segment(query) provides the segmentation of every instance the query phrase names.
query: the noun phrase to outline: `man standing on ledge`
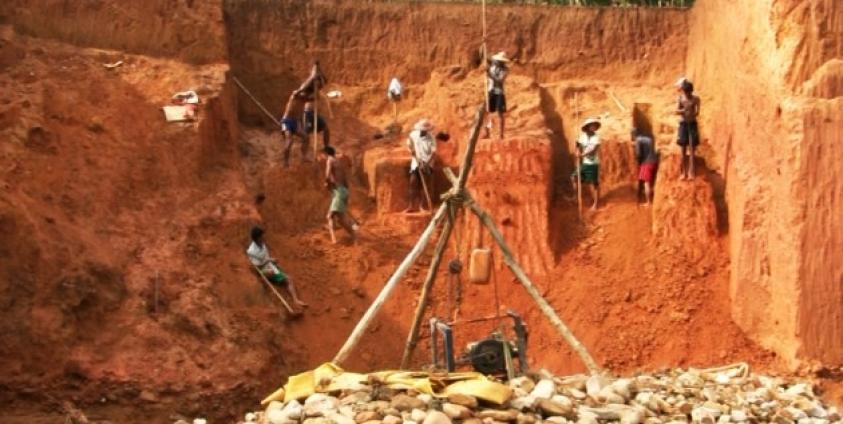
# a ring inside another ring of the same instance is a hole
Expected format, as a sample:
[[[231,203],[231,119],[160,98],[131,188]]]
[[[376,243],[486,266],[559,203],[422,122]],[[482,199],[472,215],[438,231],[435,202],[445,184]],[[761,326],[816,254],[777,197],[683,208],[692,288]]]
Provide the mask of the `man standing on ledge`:
[[[506,56],[505,52],[501,51],[491,57],[491,64],[487,70],[487,80],[488,100],[487,109],[489,113],[489,120],[486,126],[486,138],[491,137],[492,119],[492,114],[497,113],[499,120],[499,138],[503,140],[505,126],[506,98],[504,91],[504,83],[509,71],[507,65],[509,60]]]
[[[680,165],[680,180],[694,179],[694,165],[695,151],[699,143],[699,135],[697,119],[700,112],[701,102],[699,97],[694,94],[694,86],[687,78],[682,78],[676,83],[679,93],[676,114],[680,116],[677,143],[681,148],[682,154]]]
[[[580,182],[592,187],[593,204],[590,210],[595,210],[598,208],[600,195],[599,180],[599,159],[598,152],[600,144],[600,140],[597,132],[601,125],[600,121],[595,118],[588,118],[581,127],[582,132],[577,141],[577,149],[578,155],[577,160],[581,162],[580,171]],[[577,190],[577,176],[575,171],[571,178],[575,190]]]
[[[428,207],[432,208],[430,194],[428,188],[432,181],[434,155],[436,151],[436,140],[433,134],[434,124],[428,119],[422,119],[416,123],[407,140],[407,146],[411,154],[409,192],[409,203],[405,213],[415,212],[421,209],[426,210],[420,191],[428,203]]]

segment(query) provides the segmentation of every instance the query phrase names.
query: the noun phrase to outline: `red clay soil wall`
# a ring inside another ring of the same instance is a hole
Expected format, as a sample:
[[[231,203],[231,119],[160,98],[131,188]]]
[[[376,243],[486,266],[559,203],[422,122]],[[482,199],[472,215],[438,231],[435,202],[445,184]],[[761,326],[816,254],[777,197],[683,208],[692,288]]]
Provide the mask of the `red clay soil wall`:
[[[221,0],[154,0],[132,1],[96,0],[74,1],[50,0],[4,0],[0,5],[0,21],[13,24],[17,32],[38,37],[51,38],[83,46],[106,48],[161,57],[171,57],[191,63],[223,62],[226,53]]]
[[[732,316],[749,335],[797,366],[799,359],[816,359],[829,366],[843,364],[843,263],[839,258],[843,247],[843,185],[838,176],[843,167],[843,147],[840,143],[843,126],[843,72],[839,63],[843,46],[843,3],[832,0],[766,0],[739,2],[724,0],[699,0],[692,11],[688,63],[689,72],[703,98],[703,124],[715,156],[708,161],[724,173],[730,233]]]
[[[308,2],[285,0],[224,2],[231,69],[276,110],[283,106],[279,100],[306,76],[314,57],[319,57],[331,81],[345,85],[374,85],[385,88],[390,77],[398,76],[407,84],[425,83],[433,69],[445,66],[476,67],[480,61],[478,50],[482,40],[480,9],[479,5],[405,2],[363,4],[357,1]],[[686,11],[627,8],[573,8],[491,5],[488,9],[489,47],[491,53],[504,49],[515,61],[513,72],[546,81],[568,78],[630,79],[665,82],[674,79],[681,73],[685,57],[687,15]],[[314,38],[314,23],[318,24],[318,36]]]

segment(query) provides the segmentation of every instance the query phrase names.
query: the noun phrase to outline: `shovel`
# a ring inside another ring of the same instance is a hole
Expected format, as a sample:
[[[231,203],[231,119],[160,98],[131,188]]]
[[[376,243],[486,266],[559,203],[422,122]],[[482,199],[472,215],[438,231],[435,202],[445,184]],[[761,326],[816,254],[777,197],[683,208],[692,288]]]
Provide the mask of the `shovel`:
[[[263,281],[281,302],[288,313],[289,318],[294,319],[298,318],[302,316],[302,312],[294,309],[290,305],[268,279],[264,273],[256,266],[253,263],[252,266],[259,275]]]

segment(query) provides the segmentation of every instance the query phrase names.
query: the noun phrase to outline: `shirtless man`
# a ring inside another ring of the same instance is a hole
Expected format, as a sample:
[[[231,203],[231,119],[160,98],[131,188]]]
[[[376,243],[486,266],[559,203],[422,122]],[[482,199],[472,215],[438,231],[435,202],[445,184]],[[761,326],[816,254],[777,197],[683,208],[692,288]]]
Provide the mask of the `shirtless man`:
[[[327,79],[320,67],[319,61],[315,61],[309,76],[302,84],[299,88],[293,91],[292,95],[300,99],[305,102],[310,102],[315,99],[320,89],[324,87],[327,83]]]
[[[308,139],[299,130],[299,122],[296,118],[293,110],[296,103],[295,99],[295,95],[291,95],[288,100],[281,120],[282,132],[284,139],[284,166],[289,168],[289,160],[294,136],[298,137],[301,142],[301,156],[303,161],[308,161]]]
[[[680,116],[677,143],[681,148],[682,154],[680,164],[680,180],[694,179],[693,163],[695,156],[695,152],[696,148],[699,144],[699,138],[697,118],[700,112],[701,102],[700,98],[694,94],[694,87],[690,80],[683,78],[676,83],[679,93],[676,114]],[[690,149],[690,155],[687,154]]]
[[[331,192],[331,203],[327,217],[327,225],[332,243],[337,243],[334,228],[334,222],[337,221],[350,235],[353,241],[359,226],[350,216],[348,212],[348,187],[345,167],[336,159],[335,149],[329,145],[322,148],[322,154],[326,162],[325,185]]]

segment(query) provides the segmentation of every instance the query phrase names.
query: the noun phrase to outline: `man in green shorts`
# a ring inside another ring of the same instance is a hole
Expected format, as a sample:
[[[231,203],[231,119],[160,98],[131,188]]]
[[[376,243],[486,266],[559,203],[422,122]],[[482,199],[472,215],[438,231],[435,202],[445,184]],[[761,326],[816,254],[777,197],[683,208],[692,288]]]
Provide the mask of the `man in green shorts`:
[[[296,304],[303,307],[309,306],[298,297],[294,284],[290,279],[279,267],[276,260],[270,256],[268,249],[264,240],[264,230],[260,227],[255,226],[251,230],[250,235],[252,242],[247,250],[247,255],[250,261],[271,283],[285,288],[291,296]]]
[[[593,200],[592,211],[598,208],[600,194],[599,181],[599,158],[598,153],[600,142],[597,132],[601,125],[600,121],[595,118],[589,118],[583,124],[581,128],[582,131],[577,141],[578,160],[580,161],[580,177],[581,183],[591,187]],[[576,170],[571,178],[575,191],[577,182]]]
[[[336,238],[334,230],[334,224],[336,220],[351,236],[353,241],[359,227],[357,223],[351,218],[348,212],[348,187],[345,167],[337,160],[335,149],[331,146],[324,146],[322,150],[323,157],[326,161],[326,167],[325,182],[326,186],[331,192],[331,201],[329,211],[327,215],[327,225],[332,243],[336,243]]]

